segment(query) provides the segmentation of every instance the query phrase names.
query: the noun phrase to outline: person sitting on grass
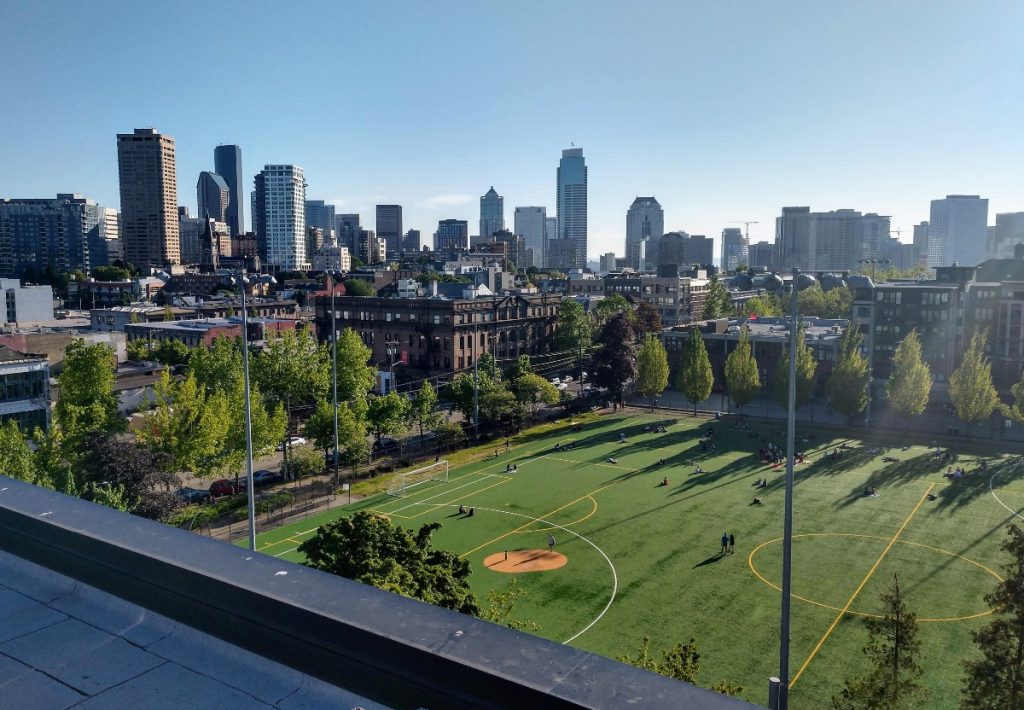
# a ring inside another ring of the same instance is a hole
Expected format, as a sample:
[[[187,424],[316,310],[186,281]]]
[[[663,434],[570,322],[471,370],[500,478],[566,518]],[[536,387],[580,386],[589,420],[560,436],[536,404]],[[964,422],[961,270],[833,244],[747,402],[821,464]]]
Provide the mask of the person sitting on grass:
[[[761,497],[755,497],[752,504],[757,505],[763,505],[763,498]]]
[[[662,458],[657,461],[658,465],[661,466],[665,465],[666,461],[666,459]]]
[[[607,460],[607,462],[613,464],[617,464],[617,460],[615,458],[611,457],[610,456]]]
[[[458,511],[459,514],[466,514],[467,511],[465,506],[464,505],[460,505]]]
[[[663,487],[667,487],[669,484],[668,478],[664,477],[660,485]]]
[[[696,474],[700,474],[705,473],[704,469],[698,464],[695,468],[695,472]]]
[[[475,508],[471,507],[470,507],[467,514],[467,517],[473,517],[475,514]]]

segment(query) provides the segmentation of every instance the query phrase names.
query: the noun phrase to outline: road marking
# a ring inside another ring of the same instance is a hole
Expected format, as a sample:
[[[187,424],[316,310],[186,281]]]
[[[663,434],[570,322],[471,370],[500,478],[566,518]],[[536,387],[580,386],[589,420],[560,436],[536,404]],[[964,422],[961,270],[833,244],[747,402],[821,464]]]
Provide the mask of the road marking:
[[[930,493],[935,484],[931,484],[919,500],[917,504],[888,543],[885,548],[829,627],[798,671],[789,684],[789,689],[793,687],[834,630],[883,560],[914,517]]]

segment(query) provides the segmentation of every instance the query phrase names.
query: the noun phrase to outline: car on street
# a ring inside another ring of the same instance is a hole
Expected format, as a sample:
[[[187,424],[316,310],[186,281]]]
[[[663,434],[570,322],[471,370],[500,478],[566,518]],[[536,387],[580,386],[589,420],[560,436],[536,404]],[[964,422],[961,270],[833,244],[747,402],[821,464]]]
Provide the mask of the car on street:
[[[270,485],[276,483],[282,482],[285,479],[281,473],[268,470],[260,470],[253,473],[254,486],[258,487]]]
[[[228,479],[219,479],[211,484],[209,488],[209,495],[216,497],[238,494],[242,484],[236,487],[235,481]]]
[[[303,445],[307,443],[306,439],[302,437],[296,436],[291,436],[287,441],[279,444],[276,450],[279,452],[283,451],[286,443],[293,447]]]
[[[190,487],[183,487],[175,490],[175,495],[183,500],[187,504],[202,503],[206,501],[210,498],[211,494],[208,490],[199,489]]]
[[[563,382],[565,383],[569,383],[573,382],[573,378],[572,377],[567,375],[567,376],[563,378]]]
[[[557,385],[561,383],[561,381],[559,377],[555,377],[551,379],[551,383]]]

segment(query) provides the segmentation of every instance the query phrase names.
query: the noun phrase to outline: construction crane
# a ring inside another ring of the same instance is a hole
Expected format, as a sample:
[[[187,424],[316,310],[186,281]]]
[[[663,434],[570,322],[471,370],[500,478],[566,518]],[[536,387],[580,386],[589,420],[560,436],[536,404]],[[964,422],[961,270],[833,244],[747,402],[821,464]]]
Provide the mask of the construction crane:
[[[759,221],[732,221],[731,224],[745,224],[745,239],[749,245],[749,226],[752,224],[759,224]]]
[[[890,230],[889,234],[892,235],[892,234],[896,234],[898,240],[903,230],[899,228],[898,228],[894,230]]]

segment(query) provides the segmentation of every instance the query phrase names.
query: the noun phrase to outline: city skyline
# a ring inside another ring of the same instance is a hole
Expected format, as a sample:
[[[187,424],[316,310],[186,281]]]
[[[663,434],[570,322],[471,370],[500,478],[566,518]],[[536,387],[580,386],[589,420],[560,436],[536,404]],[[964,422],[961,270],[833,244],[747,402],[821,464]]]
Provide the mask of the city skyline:
[[[1020,161],[1024,107],[1012,87],[1021,85],[1022,60],[1015,50],[1023,8],[1011,2],[991,3],[983,14],[967,6],[935,6],[915,3],[825,9],[790,2],[761,8],[653,6],[644,51],[628,58],[594,50],[589,38],[616,32],[624,15],[610,6],[580,14],[574,4],[534,8],[522,39],[540,51],[529,57],[492,57],[483,67],[458,57],[484,54],[492,35],[467,35],[467,53],[419,62],[420,41],[402,43],[387,62],[367,63],[377,33],[371,31],[340,48],[304,45],[293,62],[324,72],[284,89],[273,83],[291,71],[254,52],[233,53],[214,44],[201,55],[185,51],[189,16],[201,10],[214,22],[236,17],[238,4],[202,6],[185,2],[165,18],[157,8],[141,7],[137,18],[122,17],[113,5],[95,4],[86,11],[49,12],[45,5],[12,7],[0,36],[0,56],[32,69],[0,76],[5,95],[20,97],[0,107],[0,119],[20,130],[0,140],[8,170],[0,177],[0,197],[30,198],[75,192],[106,206],[119,207],[114,135],[148,124],[177,139],[178,202],[199,212],[190,189],[219,143],[239,144],[245,153],[243,204],[260,165],[303,164],[311,199],[320,199],[371,224],[376,204],[402,204],[406,225],[430,232],[440,218],[476,220],[479,194],[498,183],[511,211],[517,206],[540,205],[556,213],[553,168],[560,151],[574,143],[584,148],[589,166],[588,258],[624,248],[622,213],[638,195],[657,195],[665,210],[665,228],[718,237],[723,229],[751,219],[750,242],[773,239],[773,223],[783,206],[810,204],[821,210],[854,209],[888,216],[907,242],[913,225],[929,218],[930,201],[951,194],[978,194],[989,200],[989,215],[1024,210]],[[326,110],[302,116],[303,129],[261,112],[211,115],[168,100],[155,74],[201,75],[212,59],[238,79],[199,87],[224,105],[260,99],[285,106],[339,67],[358,66],[335,77],[346,101],[362,101],[386,84],[387,91],[362,111],[340,111],[333,95]],[[499,8],[418,7],[409,3],[391,25],[397,39],[429,35],[432,28],[510,24],[522,15]],[[252,44],[299,31],[314,12],[324,24],[384,27],[383,9],[321,6],[281,17],[252,19],[247,27]],[[518,78],[506,87],[511,112],[483,111],[472,87],[493,72]],[[663,86],[659,110],[639,116],[619,100],[641,73],[651,87]],[[549,66],[576,55],[585,58],[570,91],[561,92]],[[433,123],[415,117],[438,106],[456,107],[474,107],[465,117]],[[71,87],[39,80],[62,72],[72,60],[81,74]],[[134,34],[130,27],[159,17],[164,31],[156,38]],[[942,112],[920,113],[923,100],[942,92]],[[59,107],[76,97],[75,130]],[[694,51],[678,57],[669,38],[688,41]],[[571,20],[578,31],[564,38],[557,29]],[[120,61],[126,51],[139,57],[129,66]],[[724,40],[734,40],[726,57],[718,51]],[[69,41],[84,33],[93,39],[85,44]]]

